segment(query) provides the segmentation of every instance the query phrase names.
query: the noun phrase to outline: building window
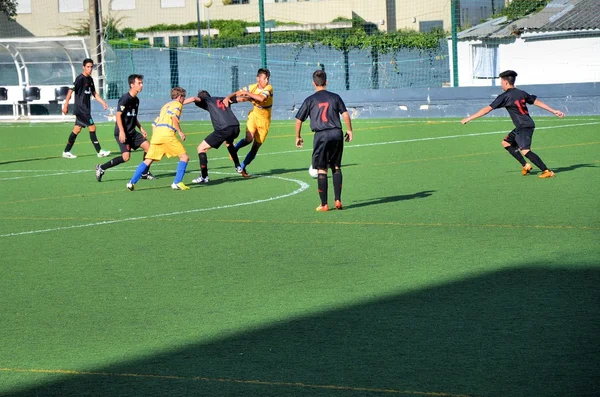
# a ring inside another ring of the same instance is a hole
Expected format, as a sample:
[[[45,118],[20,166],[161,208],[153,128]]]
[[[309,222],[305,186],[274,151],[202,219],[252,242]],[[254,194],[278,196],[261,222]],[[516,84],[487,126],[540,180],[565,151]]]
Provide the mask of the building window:
[[[113,0],[109,3],[111,4],[111,9],[114,10],[134,10],[135,8],[135,0]]]
[[[443,21],[441,20],[432,20],[428,21],[420,21],[419,24],[419,31],[422,33],[428,33],[432,31],[432,30],[436,28],[443,29]]]
[[[249,0],[231,0],[230,3],[231,5],[238,4],[249,4]]]
[[[495,79],[498,73],[498,45],[483,44],[481,45],[472,45],[472,62],[473,78],[478,79]]]
[[[17,14],[30,14],[32,13],[31,0],[19,0],[17,4],[16,10]]]
[[[185,7],[185,0],[161,0],[161,8],[176,8]]]
[[[83,12],[84,10],[84,5],[83,0],[59,0],[59,12],[62,13],[79,12]]]
[[[156,47],[165,47],[165,42],[164,37],[154,37],[153,42],[153,46]]]

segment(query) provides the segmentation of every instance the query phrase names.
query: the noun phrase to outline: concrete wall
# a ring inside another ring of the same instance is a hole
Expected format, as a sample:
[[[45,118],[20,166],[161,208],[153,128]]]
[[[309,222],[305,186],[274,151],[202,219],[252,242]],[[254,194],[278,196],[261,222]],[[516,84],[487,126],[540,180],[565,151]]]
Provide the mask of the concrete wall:
[[[344,100],[352,117],[356,119],[381,118],[443,118],[448,117],[463,118],[490,104],[501,91],[499,87],[468,87],[466,88],[433,88],[338,91]],[[577,84],[532,85],[518,87],[536,95],[551,107],[563,110],[569,116],[579,116],[600,115],[600,83],[583,83]],[[304,99],[314,91],[297,91],[295,92],[281,92],[274,98],[273,115],[274,120],[293,120]],[[140,96],[140,119],[144,122],[149,122],[155,118],[160,108],[168,99],[145,98],[142,92]],[[185,110],[183,120],[209,120],[208,113],[190,104]],[[233,109],[240,120],[244,121],[252,105],[244,103],[234,105]],[[107,120],[108,113],[102,110],[98,104],[94,103],[94,119],[98,122]],[[549,113],[535,106],[530,106],[530,112],[534,118],[540,116],[549,116]],[[496,110],[485,117],[507,117],[506,110]],[[116,107],[117,100],[108,100],[109,106]]]

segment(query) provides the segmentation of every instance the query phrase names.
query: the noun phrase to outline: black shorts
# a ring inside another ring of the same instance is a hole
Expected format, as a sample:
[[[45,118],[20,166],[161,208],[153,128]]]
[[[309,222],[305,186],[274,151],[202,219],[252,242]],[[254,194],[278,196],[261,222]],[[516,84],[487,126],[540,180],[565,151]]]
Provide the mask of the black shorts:
[[[85,128],[94,124],[93,118],[89,114],[87,115],[75,115],[76,119],[75,124],[83,128]]]
[[[333,129],[331,130],[319,131],[315,133],[313,144],[312,167],[316,169],[321,169],[325,170],[329,168],[333,169],[341,166],[343,151],[343,145],[344,139],[342,129]]]
[[[239,126],[231,126],[226,128],[222,130],[215,131],[210,134],[204,139],[208,145],[212,148],[219,148],[223,142],[228,142],[226,143],[232,144],[237,137],[240,135],[240,130]]]
[[[129,152],[136,149],[140,148],[143,143],[147,140],[142,134],[136,131],[132,134],[126,134],[126,140],[124,144],[119,141],[119,136],[115,134],[115,139],[119,146],[121,153]]]
[[[533,127],[528,127],[526,128],[514,129],[503,139],[512,146],[516,146],[520,149],[525,149],[529,150],[531,146],[533,133],[535,128]]]

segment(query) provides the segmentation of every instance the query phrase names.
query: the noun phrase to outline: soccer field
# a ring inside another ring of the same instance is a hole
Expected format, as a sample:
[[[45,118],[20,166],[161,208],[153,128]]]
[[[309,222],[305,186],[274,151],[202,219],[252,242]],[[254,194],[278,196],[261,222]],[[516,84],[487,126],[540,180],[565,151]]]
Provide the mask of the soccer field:
[[[124,188],[143,155],[134,153],[130,162],[108,170],[99,184],[94,177],[94,165],[107,160],[97,158],[85,129],[72,149],[77,159],[60,158],[72,124],[12,124],[0,128],[0,258],[0,395],[5,396],[472,396],[600,396],[600,199],[600,117],[535,118],[537,125],[532,148],[556,174],[556,178],[538,179],[539,169],[524,177],[520,166],[501,146],[501,138],[514,127],[508,118],[487,118],[463,125],[456,119],[417,120],[405,119],[353,120],[355,139],[344,147],[343,211],[315,212],[319,202],[315,181],[308,174],[313,135],[304,127],[305,148],[294,147],[294,121],[274,121],[268,138],[248,170],[255,177],[244,180],[235,171],[225,148],[208,151],[210,184],[192,185],[199,168],[196,146],[211,130],[208,122],[182,123],[190,162],[184,182],[193,188],[174,192],[170,187],[178,160],[166,159],[151,166],[158,180],[140,181],[132,193]],[[118,151],[111,124],[98,124],[98,136],[104,150]]]

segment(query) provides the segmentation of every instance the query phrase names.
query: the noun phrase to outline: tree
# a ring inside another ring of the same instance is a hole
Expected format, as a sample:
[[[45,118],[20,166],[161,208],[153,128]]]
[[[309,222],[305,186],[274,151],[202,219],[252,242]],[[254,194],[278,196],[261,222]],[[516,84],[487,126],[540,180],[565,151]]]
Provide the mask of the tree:
[[[0,0],[0,12],[1,12],[5,14],[11,19],[13,19],[17,14],[16,10],[17,8],[17,3],[19,3],[15,0]]]

